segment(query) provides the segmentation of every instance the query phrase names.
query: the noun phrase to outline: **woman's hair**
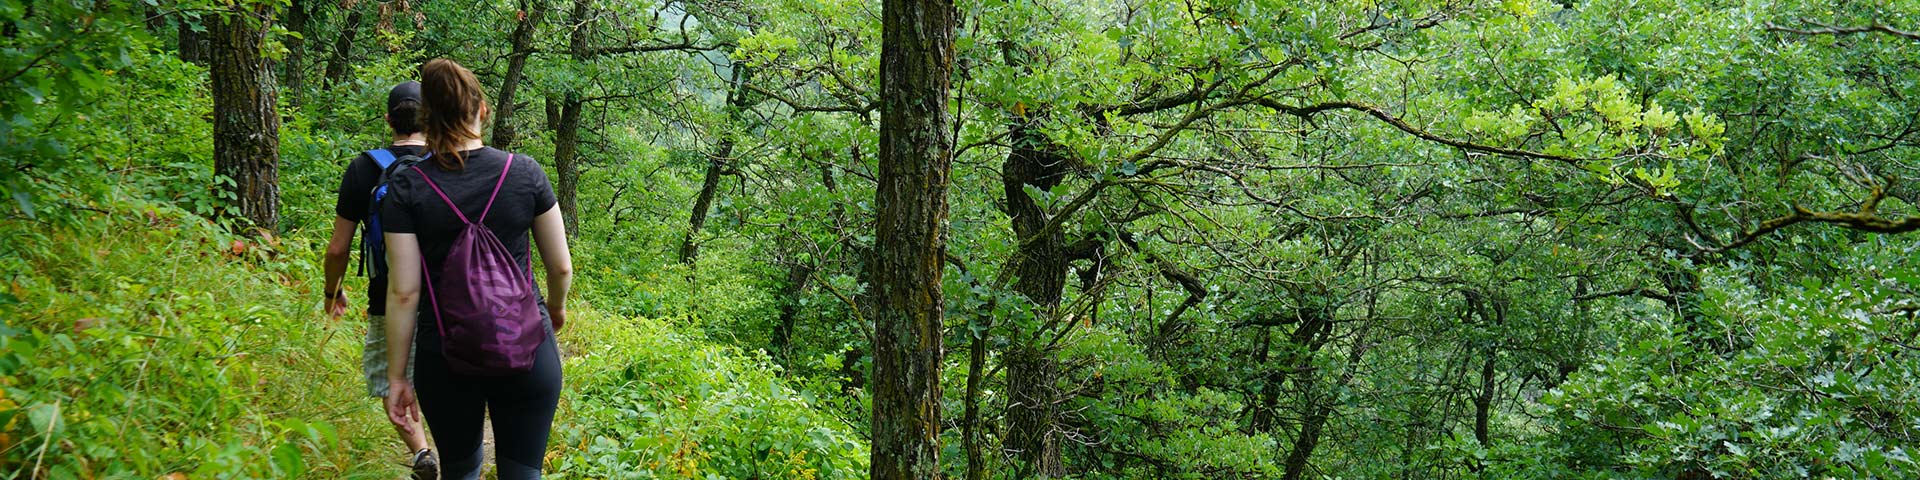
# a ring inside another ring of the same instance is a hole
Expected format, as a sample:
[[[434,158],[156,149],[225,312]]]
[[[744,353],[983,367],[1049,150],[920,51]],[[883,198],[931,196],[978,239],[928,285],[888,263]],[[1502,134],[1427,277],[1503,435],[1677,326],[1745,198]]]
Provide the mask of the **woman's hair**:
[[[464,168],[465,160],[458,148],[464,141],[480,138],[480,134],[474,127],[475,121],[486,110],[486,101],[480,84],[472,72],[453,61],[438,57],[427,62],[421,69],[422,103],[418,117],[434,162],[444,169],[459,170]]]

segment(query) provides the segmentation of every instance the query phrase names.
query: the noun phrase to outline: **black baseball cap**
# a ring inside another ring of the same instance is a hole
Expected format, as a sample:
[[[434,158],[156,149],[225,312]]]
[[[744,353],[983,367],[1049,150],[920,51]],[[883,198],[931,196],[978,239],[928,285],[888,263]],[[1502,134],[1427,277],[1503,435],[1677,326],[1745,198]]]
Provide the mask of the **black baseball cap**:
[[[387,105],[389,112],[398,106],[401,102],[410,100],[420,104],[422,99],[421,94],[421,85],[416,81],[408,81],[397,85],[390,90],[387,100]]]

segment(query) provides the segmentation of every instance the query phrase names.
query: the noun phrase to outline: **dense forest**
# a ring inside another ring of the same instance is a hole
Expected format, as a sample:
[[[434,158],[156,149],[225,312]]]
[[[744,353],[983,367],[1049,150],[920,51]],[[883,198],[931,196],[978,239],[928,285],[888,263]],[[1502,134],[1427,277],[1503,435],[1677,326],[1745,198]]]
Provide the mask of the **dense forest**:
[[[534,158],[551,174],[574,253],[577,314],[560,336],[567,378],[546,467],[553,478],[1635,478],[1914,478],[1920,434],[1920,15],[1920,1],[1518,0],[0,0],[0,436],[0,478],[395,478],[397,440],[356,376],[364,321],[321,313],[321,256],[345,162],[389,140],[380,99],[433,57],[472,67],[492,104],[486,143]]]

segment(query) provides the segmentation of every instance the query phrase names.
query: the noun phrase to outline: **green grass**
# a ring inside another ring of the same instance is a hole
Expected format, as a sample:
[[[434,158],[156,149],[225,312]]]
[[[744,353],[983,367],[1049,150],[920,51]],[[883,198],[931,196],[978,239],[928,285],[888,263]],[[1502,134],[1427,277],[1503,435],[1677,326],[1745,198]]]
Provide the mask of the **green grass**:
[[[126,206],[61,227],[24,220],[0,220],[0,266],[7,272],[0,295],[0,464],[0,478],[153,478],[181,472],[192,478],[393,478],[403,475],[401,447],[376,402],[366,397],[358,368],[364,318],[354,314],[332,322],[319,311],[319,251],[325,232],[296,232],[284,239],[254,239],[232,235],[201,218],[166,206]],[[593,311],[587,301],[574,301],[573,320],[562,333],[567,383],[549,457],[549,468],[560,478],[849,478],[865,476],[866,446],[845,423],[819,412],[801,392],[787,387],[766,358],[702,341],[695,326],[656,319],[614,317]],[[360,291],[362,279],[350,276],[347,291]]]
[[[202,219],[164,208],[129,208],[60,229],[28,221],[0,222],[0,258],[8,272],[5,298],[0,298],[5,328],[0,335],[0,373],[5,375],[0,411],[6,434],[0,438],[0,469],[15,477],[80,478],[187,473],[196,478],[286,476],[392,478],[403,450],[364,391],[356,371],[364,323],[356,318],[329,322],[318,310],[317,244],[307,241],[263,242],[232,236]]]

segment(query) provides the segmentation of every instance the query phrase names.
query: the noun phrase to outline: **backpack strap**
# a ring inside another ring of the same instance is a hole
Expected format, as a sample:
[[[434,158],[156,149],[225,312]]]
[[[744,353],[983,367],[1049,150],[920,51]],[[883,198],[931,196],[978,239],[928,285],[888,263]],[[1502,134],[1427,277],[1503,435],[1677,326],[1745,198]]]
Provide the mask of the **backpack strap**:
[[[487,202],[480,217],[480,222],[483,223],[495,199],[503,184],[506,177],[510,171],[511,166],[514,154],[507,151],[508,158],[494,189]]]
[[[445,342],[447,337],[444,328],[444,323],[437,305],[437,298],[433,291],[431,275],[423,253],[420,259],[422,277],[424,286],[430,301],[430,306],[433,312],[436,326],[441,342]],[[416,324],[418,320],[416,317]]]
[[[490,211],[491,206],[498,194],[510,169],[514,154],[508,152],[508,158],[497,182],[480,217],[480,222],[484,222],[484,218]],[[436,185],[422,169],[420,173],[422,177],[435,192],[454,212],[463,223],[470,224],[477,223],[467,219],[456,204]]]
[[[432,189],[453,211],[460,220],[465,224],[473,224],[464,215],[456,204],[450,200],[431,178],[425,173],[424,169],[415,169]]]
[[[382,170],[386,169],[396,161],[396,158],[391,151],[385,148],[380,148],[364,152],[373,159]]]

